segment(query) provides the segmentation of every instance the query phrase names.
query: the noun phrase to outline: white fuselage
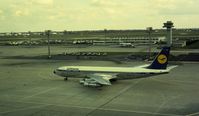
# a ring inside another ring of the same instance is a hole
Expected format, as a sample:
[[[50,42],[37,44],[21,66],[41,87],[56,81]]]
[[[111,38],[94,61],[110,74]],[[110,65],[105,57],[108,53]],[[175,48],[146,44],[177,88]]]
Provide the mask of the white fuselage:
[[[58,75],[65,77],[85,77],[85,75],[95,73],[101,73],[105,74],[106,73],[110,74],[110,73],[118,75],[121,74],[157,74],[168,73],[169,71],[170,70],[162,69],[163,70],[155,69],[151,69],[145,68],[149,65],[142,65],[144,66],[132,67],[103,67],[87,66],[67,66],[61,67],[55,70],[54,73],[56,73]]]

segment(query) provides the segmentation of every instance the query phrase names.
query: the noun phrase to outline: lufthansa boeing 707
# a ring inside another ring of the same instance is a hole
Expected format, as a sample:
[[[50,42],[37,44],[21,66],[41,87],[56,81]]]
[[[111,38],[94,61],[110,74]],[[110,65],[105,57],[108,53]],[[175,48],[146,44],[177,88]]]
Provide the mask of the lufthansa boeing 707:
[[[149,76],[158,75],[162,74],[169,73],[170,70],[176,67],[177,66],[167,66],[168,62],[168,58],[170,53],[170,47],[163,47],[161,51],[155,58],[151,64],[149,64],[133,67],[106,67],[86,66],[66,66],[60,67],[55,70],[54,69],[54,74],[58,75],[65,78],[66,81],[68,77],[75,78],[84,78],[79,82],[85,86],[94,87],[100,87],[106,85],[111,85],[111,82],[114,80],[130,79],[134,79],[134,76],[140,75],[142,76],[146,75],[147,77]]]

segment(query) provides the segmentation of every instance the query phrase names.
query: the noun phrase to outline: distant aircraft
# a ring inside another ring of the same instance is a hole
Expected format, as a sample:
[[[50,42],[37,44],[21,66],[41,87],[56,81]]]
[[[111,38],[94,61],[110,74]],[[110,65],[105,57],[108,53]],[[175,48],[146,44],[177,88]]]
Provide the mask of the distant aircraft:
[[[119,43],[120,47],[130,47],[134,48],[136,46],[131,43],[120,43],[120,45]]]
[[[134,79],[135,76],[147,77],[150,76],[168,73],[171,69],[175,68],[177,66],[171,66],[167,67],[169,54],[170,52],[170,47],[163,47],[160,53],[159,53],[151,64],[148,64],[135,67],[105,67],[85,66],[67,66],[61,67],[55,70],[54,69],[54,74],[64,77],[66,81],[68,77],[75,78],[82,78],[84,79],[80,80],[80,84],[83,84],[84,86],[95,87],[99,87],[105,85],[111,85],[111,82],[116,80],[129,79]]]

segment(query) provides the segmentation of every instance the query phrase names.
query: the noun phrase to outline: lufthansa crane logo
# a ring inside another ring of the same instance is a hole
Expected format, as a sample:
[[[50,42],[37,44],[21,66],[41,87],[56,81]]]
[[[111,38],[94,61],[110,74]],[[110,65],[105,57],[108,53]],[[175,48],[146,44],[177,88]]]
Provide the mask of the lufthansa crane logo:
[[[167,58],[164,54],[160,54],[157,59],[160,64],[165,64],[167,62]]]

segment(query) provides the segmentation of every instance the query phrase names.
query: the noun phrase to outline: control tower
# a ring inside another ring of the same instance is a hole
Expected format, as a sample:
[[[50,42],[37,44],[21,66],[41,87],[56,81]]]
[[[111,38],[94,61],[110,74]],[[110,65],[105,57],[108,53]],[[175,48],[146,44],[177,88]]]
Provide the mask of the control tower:
[[[173,22],[171,21],[167,21],[166,23],[162,23],[164,24],[163,28],[167,28],[167,45],[170,46],[172,45],[172,29],[174,26],[173,27]]]

